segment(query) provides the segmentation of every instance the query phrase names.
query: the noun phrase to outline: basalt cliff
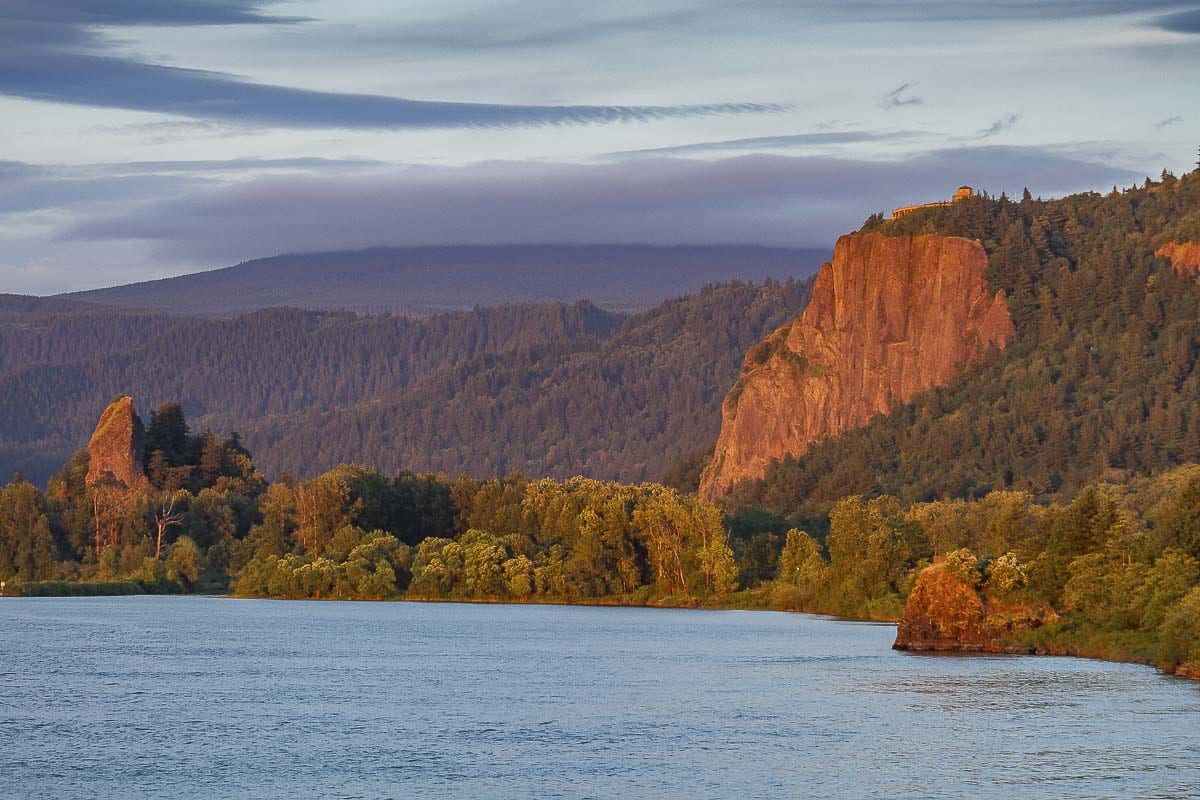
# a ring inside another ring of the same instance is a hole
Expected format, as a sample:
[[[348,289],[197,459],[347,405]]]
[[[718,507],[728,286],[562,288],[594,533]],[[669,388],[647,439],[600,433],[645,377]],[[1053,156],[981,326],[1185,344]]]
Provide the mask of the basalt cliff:
[[[128,396],[119,396],[112,401],[102,414],[88,444],[89,464],[86,483],[90,486],[102,481],[112,480],[128,489],[136,488],[148,482],[142,464],[144,450],[144,426],[134,408],[132,398]]]
[[[983,277],[989,261],[980,242],[959,237],[852,234],[839,238],[832,261],[824,266],[815,280],[812,302],[799,318],[775,331],[747,354],[741,376],[724,400],[722,427],[713,458],[702,476],[701,493],[708,499],[725,495],[741,480],[761,477],[772,460],[803,453],[814,441],[864,425],[874,414],[887,413],[921,391],[948,382],[963,366],[993,346],[1003,348],[1014,331],[1004,292],[992,293]]]

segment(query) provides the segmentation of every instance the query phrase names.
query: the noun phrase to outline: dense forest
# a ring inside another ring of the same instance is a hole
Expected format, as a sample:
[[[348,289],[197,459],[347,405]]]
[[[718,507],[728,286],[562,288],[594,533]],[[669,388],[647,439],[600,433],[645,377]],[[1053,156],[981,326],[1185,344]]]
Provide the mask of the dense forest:
[[[520,472],[531,476],[565,478],[577,475],[630,482],[661,479],[681,458],[710,444],[718,433],[723,392],[736,377],[744,352],[768,331],[804,308],[810,296],[811,281],[757,285],[737,283],[709,288],[627,319],[607,337],[578,337],[483,355],[433,374],[403,393],[326,412],[316,411],[276,423],[276,417],[246,429],[246,436],[267,472],[304,472],[303,467],[361,460],[387,471],[409,468],[485,476]]]
[[[154,404],[178,398],[193,421],[216,430],[240,430],[266,474],[308,477],[344,461],[362,461],[387,469],[414,468],[484,476],[512,471],[562,478],[577,474],[632,482],[661,477],[675,462],[716,438],[722,392],[735,378],[742,354],[768,330],[804,309],[811,282],[718,285],[628,317],[604,311],[589,303],[500,306],[424,318],[276,309],[225,320],[182,319],[153,312],[124,311],[53,299],[0,298],[0,471],[19,471],[40,484],[85,441],[106,399],[121,391]]]
[[[88,479],[89,451],[79,451],[42,491],[18,476],[0,492],[0,575],[25,593],[73,591],[235,591],[241,594],[293,597],[386,598],[404,594],[428,598],[542,598],[566,601],[623,596],[645,601],[655,597],[682,599],[728,594],[737,588],[738,569],[719,510],[692,497],[656,484],[629,485],[578,478],[566,480],[448,478],[402,472],[389,477],[370,467],[343,465],[305,482],[265,482],[237,435],[222,439],[208,432],[193,435],[178,403],[166,403],[151,413],[142,450],[145,478],[132,487],[109,479]]]
[[[1018,334],[1006,350],[967,370],[949,385],[923,394],[890,415],[877,417],[864,428],[817,444],[802,456],[777,462],[762,480],[743,483],[730,499],[734,507],[764,507],[780,514],[821,513],[847,493],[891,494],[906,503],[945,497],[980,497],[995,489],[1026,491],[1038,497],[1069,498],[1093,480],[1126,481],[1200,458],[1200,291],[1195,275],[1177,273],[1155,250],[1165,242],[1200,240],[1200,171],[1179,178],[1165,173],[1160,181],[1106,194],[1088,193],[1052,200],[975,197],[949,206],[920,211],[893,221],[873,216],[863,229],[889,235],[931,233],[979,238],[989,254],[991,286],[1006,291]]]
[[[239,438],[191,433],[178,404],[167,403],[152,413],[144,435],[146,479],[131,488],[88,478],[89,454],[81,450],[42,491],[18,477],[0,491],[0,576],[10,593],[39,594],[223,591],[250,597],[658,604],[811,610],[879,620],[898,618],[918,573],[938,557],[966,583],[1007,606],[1052,605],[1062,617],[1024,635],[1031,646],[1062,652],[1151,662],[1200,674],[1200,464],[1121,484],[1089,484],[1066,503],[1040,503],[1027,491],[993,491],[977,499],[903,503],[890,495],[846,497],[836,501],[815,531],[772,529],[769,515],[744,511],[732,516],[687,494],[656,484],[629,485],[588,479],[448,478],[343,465],[306,481],[265,482]]]

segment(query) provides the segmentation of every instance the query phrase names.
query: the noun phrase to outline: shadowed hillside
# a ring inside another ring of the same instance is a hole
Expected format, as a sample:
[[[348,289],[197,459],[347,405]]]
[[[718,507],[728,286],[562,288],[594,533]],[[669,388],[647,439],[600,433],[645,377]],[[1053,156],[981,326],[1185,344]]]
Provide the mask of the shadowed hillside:
[[[276,308],[228,319],[192,319],[45,300],[13,299],[0,323],[0,474],[18,470],[41,482],[84,443],[106,401],[117,393],[137,396],[144,412],[169,399],[180,398],[195,425],[225,432],[239,429],[269,474],[312,475],[343,460],[477,474],[521,470],[537,475],[589,475],[635,480],[660,477],[673,463],[715,437],[721,395],[735,376],[744,351],[767,331],[804,308],[809,282],[769,282],[763,285],[736,283],[706,289],[629,317],[600,309],[591,303],[510,305],[416,318]]]

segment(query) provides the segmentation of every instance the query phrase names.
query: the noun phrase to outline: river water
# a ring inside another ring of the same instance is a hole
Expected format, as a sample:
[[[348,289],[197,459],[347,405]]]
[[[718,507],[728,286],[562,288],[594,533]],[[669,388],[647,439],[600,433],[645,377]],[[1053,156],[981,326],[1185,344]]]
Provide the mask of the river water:
[[[922,656],[892,652],[893,627],[782,613],[535,606],[251,601],[213,598],[0,599],[0,798],[766,798],[787,797],[842,798],[1141,798],[1200,797],[1200,685],[1160,675],[1146,667],[1065,658]]]

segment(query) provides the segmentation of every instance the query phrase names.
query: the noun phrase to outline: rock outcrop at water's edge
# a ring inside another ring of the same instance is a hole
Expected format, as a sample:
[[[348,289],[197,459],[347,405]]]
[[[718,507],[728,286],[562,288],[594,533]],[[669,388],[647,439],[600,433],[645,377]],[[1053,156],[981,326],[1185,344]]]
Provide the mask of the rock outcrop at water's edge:
[[[983,596],[973,587],[952,574],[944,564],[936,564],[921,571],[906,604],[893,647],[898,650],[921,651],[1009,653],[1033,653],[1034,649],[1017,641],[1018,633],[1057,621],[1058,615],[1048,606],[1039,607],[1005,603]]]
[[[144,443],[144,428],[141,420],[134,409],[132,397],[126,396],[117,396],[102,413],[88,445],[89,464],[86,482],[90,487],[108,476],[126,488],[133,489],[148,482],[143,467]]]
[[[964,365],[993,346],[1003,349],[1014,331],[1004,292],[992,293],[984,278],[989,258],[979,241],[934,235],[889,237],[879,234],[849,234],[838,239],[833,258],[817,275],[811,303],[799,318],[777,330],[747,354],[741,376],[724,401],[721,433],[712,460],[702,476],[701,494],[708,499],[725,495],[741,480],[761,477],[771,461],[803,453],[814,441],[864,425],[874,414],[887,413],[919,392],[948,382]]]

